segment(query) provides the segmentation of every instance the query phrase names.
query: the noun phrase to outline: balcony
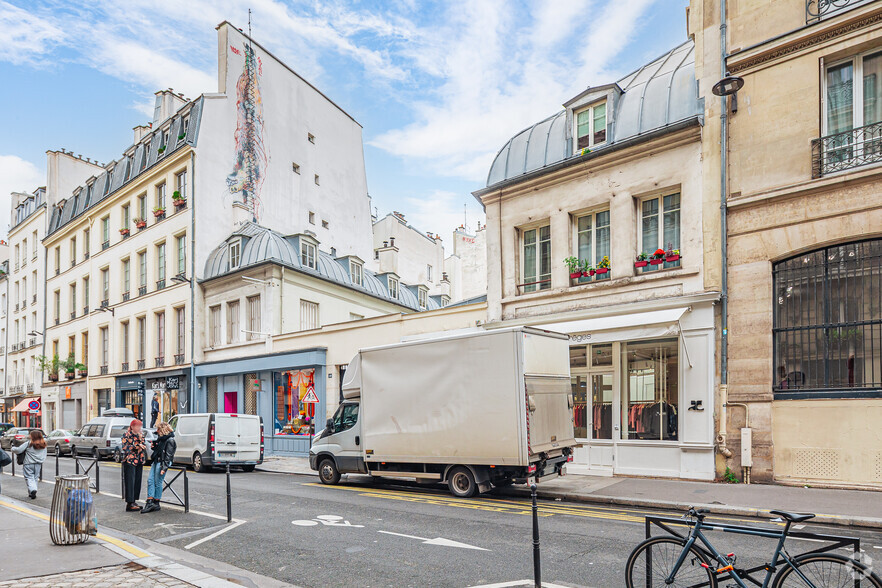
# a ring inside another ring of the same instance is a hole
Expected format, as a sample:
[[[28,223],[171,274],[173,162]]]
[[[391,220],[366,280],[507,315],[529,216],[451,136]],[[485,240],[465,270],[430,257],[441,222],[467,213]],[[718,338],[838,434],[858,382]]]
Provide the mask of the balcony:
[[[110,242],[108,241],[104,241],[102,244],[102,251],[108,249],[110,246]]]
[[[812,178],[819,178],[832,173],[860,167],[882,161],[882,123],[874,123],[866,126],[812,140]]]
[[[24,391],[23,390],[22,386],[18,385],[16,385],[11,387],[11,394],[14,395],[20,394]]]
[[[76,312],[74,311],[73,310],[70,314],[70,319],[72,320],[76,318]]]
[[[108,374],[108,367],[107,365],[104,365],[100,366],[100,373],[101,375],[105,375]]]
[[[130,292],[127,291],[122,294],[122,301],[125,302],[130,300]]]
[[[55,274],[56,276],[60,274],[60,267],[56,267],[55,270]]]
[[[159,290],[164,289],[166,285],[166,281],[165,279],[161,279],[156,282],[156,289]]]
[[[59,325],[60,323],[60,318],[58,317],[57,316],[54,320],[54,325]]]
[[[147,288],[145,284],[144,286],[140,286],[138,290],[138,296],[142,296],[146,294],[147,292]]]
[[[129,363],[127,362],[122,362],[121,366],[121,370],[122,372],[126,372],[129,371]]]
[[[137,370],[141,370],[145,369],[146,365],[146,360],[144,359],[138,359],[137,362]]]
[[[90,255],[89,251],[85,251],[84,254],[84,261],[88,260],[90,256]]]
[[[164,356],[160,356],[155,358],[155,367],[163,367],[165,364],[165,360]]]
[[[849,7],[854,7],[860,4],[866,4],[868,0],[806,0],[806,23],[809,24],[816,22],[824,18]]]
[[[89,306],[87,305],[83,307],[83,315],[87,315],[89,312]]]
[[[34,384],[27,384],[26,387],[26,392],[29,393],[33,393],[34,391]]]
[[[32,347],[36,346],[36,338],[31,338],[29,341],[29,346]]]
[[[185,363],[185,354],[181,353],[182,354],[175,354],[174,357],[174,361],[175,365],[181,365]]]
[[[14,352],[18,350],[18,345],[17,343],[13,343],[10,347],[11,352]]]
[[[106,298],[101,301],[100,306],[101,308],[105,308],[109,307],[109,299]]]

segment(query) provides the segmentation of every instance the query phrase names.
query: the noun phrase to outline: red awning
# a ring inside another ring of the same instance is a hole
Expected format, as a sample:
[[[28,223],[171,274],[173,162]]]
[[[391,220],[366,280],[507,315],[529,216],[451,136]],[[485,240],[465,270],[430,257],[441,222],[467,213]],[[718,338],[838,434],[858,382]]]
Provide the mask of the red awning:
[[[23,400],[15,406],[12,410],[14,412],[31,412],[27,404],[31,401],[35,398],[28,398]]]

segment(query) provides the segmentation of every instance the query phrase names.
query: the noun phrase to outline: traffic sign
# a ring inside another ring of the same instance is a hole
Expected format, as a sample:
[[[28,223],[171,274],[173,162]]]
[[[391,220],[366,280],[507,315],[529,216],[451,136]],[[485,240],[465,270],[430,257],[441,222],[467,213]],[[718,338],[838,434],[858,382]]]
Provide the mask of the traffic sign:
[[[307,394],[301,399],[301,403],[319,403],[319,400],[315,392],[314,387],[310,386],[307,390]]]
[[[31,401],[28,404],[28,408],[30,412],[35,413],[40,411],[41,405],[40,400],[36,399]]]

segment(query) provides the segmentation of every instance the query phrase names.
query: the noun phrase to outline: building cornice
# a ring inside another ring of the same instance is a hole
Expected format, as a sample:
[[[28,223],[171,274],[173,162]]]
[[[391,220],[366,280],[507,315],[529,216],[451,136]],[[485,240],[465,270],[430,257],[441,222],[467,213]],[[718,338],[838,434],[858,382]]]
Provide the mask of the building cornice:
[[[655,154],[700,141],[702,124],[701,117],[693,117],[669,127],[631,139],[614,146],[582,156],[572,157],[558,163],[484,189],[474,191],[473,194],[484,206],[551,187],[585,175],[640,160]]]
[[[882,5],[876,3],[857,8],[834,18],[826,19],[733,53],[727,56],[727,68],[733,74],[743,74],[773,62],[781,60],[860,30],[882,23]]]

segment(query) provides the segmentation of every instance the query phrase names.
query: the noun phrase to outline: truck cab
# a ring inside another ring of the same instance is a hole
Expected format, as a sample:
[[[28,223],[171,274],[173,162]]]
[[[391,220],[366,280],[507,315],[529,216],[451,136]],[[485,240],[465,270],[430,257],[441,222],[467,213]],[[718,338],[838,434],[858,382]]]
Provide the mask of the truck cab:
[[[310,451],[309,459],[311,469],[318,471],[322,482],[332,484],[338,483],[341,473],[368,473],[362,454],[361,441],[361,423],[359,418],[360,403],[356,400],[347,400],[339,406],[333,417],[328,420],[326,427],[315,440]]]

